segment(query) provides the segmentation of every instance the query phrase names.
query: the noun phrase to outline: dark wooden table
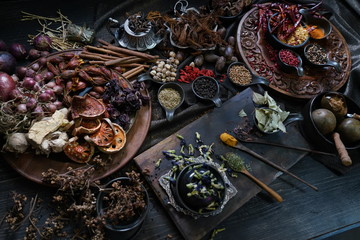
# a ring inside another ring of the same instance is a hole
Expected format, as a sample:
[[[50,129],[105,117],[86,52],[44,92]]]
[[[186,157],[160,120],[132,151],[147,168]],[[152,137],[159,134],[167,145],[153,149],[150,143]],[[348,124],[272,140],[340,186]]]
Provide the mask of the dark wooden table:
[[[270,186],[284,197],[284,201],[280,204],[274,201],[263,192],[261,192],[244,205],[228,218],[217,226],[225,229],[214,239],[240,239],[247,240],[270,239],[284,240],[323,239],[358,239],[359,234],[356,229],[360,223],[360,171],[357,167],[344,175],[339,175],[327,168],[309,154],[290,169],[295,174],[301,177],[319,188],[318,193],[286,175],[279,176]],[[40,1],[23,0],[19,1],[0,1],[0,38],[8,42],[25,42],[29,33],[33,33],[38,27],[37,23],[25,22],[19,22],[22,15],[20,11],[24,11],[44,16],[55,15],[58,9],[76,23],[80,25],[86,24],[91,27],[101,16],[124,2],[88,0],[72,1]],[[54,190],[34,183],[21,176],[8,165],[4,160],[0,159],[0,221],[12,205],[10,198],[12,191],[25,194],[30,198],[38,194],[41,198],[48,200]],[[150,212],[142,229],[136,239],[183,239],[154,193],[150,192],[151,205]],[[0,239],[22,239],[25,231],[24,226],[15,232],[8,229],[8,225],[4,221],[0,227]],[[141,1],[132,1],[131,6],[142,4],[156,10],[156,5],[146,4]],[[42,209],[42,214],[46,215],[49,209]],[[176,1],[171,1],[166,3],[170,6]],[[125,10],[131,11],[132,7],[126,6],[130,8]],[[347,232],[341,233],[344,229]],[[331,236],[340,233],[339,235]]]

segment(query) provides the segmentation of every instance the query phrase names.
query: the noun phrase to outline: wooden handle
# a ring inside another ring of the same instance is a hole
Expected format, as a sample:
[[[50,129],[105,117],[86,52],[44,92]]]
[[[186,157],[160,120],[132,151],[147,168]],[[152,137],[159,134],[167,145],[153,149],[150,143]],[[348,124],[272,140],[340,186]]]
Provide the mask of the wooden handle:
[[[344,166],[348,166],[352,165],[352,161],[345,147],[345,146],[340,138],[340,137],[339,133],[335,132],[333,134],[333,138],[337,151],[339,155],[339,157],[341,161]]]
[[[244,174],[257,184],[259,186],[263,189],[275,199],[276,201],[281,202],[283,201],[283,199],[279,194],[264,183],[260,180],[255,177],[247,171],[246,170],[244,171],[243,169],[242,173]]]
[[[238,143],[233,147],[246,152],[257,158],[267,164],[278,170],[283,172],[292,177],[300,181],[310,187],[316,191],[318,191],[318,188],[307,182],[301,178],[296,175],[292,173],[286,169],[276,164],[271,161],[260,155],[248,148],[238,142]]]

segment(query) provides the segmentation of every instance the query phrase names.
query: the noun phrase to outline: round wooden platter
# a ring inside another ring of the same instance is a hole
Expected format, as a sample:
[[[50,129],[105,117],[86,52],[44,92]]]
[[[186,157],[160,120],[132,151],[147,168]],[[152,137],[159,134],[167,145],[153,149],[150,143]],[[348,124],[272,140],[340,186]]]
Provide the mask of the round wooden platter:
[[[329,53],[329,58],[339,63],[343,72],[337,72],[333,67],[317,68],[311,67],[303,60],[304,76],[300,77],[295,73],[286,73],[280,70],[276,63],[276,48],[270,44],[270,41],[262,30],[258,31],[259,27],[258,14],[258,8],[254,7],[241,19],[237,31],[237,47],[244,62],[254,73],[269,79],[270,83],[269,87],[288,96],[300,99],[309,99],[322,92],[327,91],[338,91],[348,80],[351,68],[351,55],[347,44],[344,38],[336,27],[332,24],[332,32],[326,39],[320,40],[316,40],[310,39],[309,43],[317,43],[324,47]],[[302,48],[298,51],[303,51]]]
[[[88,164],[82,164],[71,161],[64,153],[51,154],[47,157],[46,155],[36,155],[33,150],[23,154],[17,154],[5,152],[1,152],[1,157],[7,161],[15,170],[25,177],[40,184],[44,184],[42,180],[42,173],[47,171],[49,169],[53,169],[61,173],[67,172],[69,167],[73,168],[86,167]],[[92,176],[92,180],[98,180],[108,176],[121,168],[134,157],[145,139],[151,122],[151,102],[142,107],[137,112],[131,122],[131,128],[127,131],[126,140],[126,145],[119,152],[112,154],[105,167],[97,167]],[[142,94],[149,96],[148,90],[142,90]],[[50,55],[49,57],[54,57],[63,52],[61,52]],[[80,50],[71,50],[77,52]]]

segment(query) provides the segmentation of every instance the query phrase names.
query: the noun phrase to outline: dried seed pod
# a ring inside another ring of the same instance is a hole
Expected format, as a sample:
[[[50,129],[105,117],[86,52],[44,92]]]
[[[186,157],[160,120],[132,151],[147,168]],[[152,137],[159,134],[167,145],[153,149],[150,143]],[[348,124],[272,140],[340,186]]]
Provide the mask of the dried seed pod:
[[[221,56],[221,58],[220,56],[216,62],[215,67],[216,70],[220,72],[224,69],[226,62],[226,60],[224,56]]]
[[[194,62],[197,67],[201,67],[204,63],[204,57],[202,54],[197,56],[196,57],[194,60]]]

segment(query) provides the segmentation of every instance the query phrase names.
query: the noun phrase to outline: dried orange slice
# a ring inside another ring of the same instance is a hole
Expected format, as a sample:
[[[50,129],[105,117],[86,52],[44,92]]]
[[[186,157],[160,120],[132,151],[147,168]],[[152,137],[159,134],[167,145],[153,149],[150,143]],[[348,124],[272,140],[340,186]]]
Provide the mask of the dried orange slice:
[[[72,137],[69,141],[64,147],[64,153],[72,160],[79,163],[85,163],[92,159],[92,155],[93,157],[95,147],[90,143],[83,140],[81,140],[77,137]]]
[[[71,110],[72,118],[75,119],[80,117],[84,118],[88,118],[92,119],[97,118],[104,114],[106,108],[103,102],[102,101],[87,94],[86,95],[82,97],[77,95],[72,98],[71,105]]]
[[[94,133],[99,130],[101,126],[101,122],[100,119],[91,119],[77,118],[75,121],[75,127],[72,132],[72,136],[76,136],[80,134],[90,134]]]
[[[85,136],[85,140],[86,140],[95,144],[96,146],[105,147],[110,145],[115,137],[115,131],[112,123],[109,119],[105,118],[101,121],[101,125],[99,129],[99,130],[94,133],[90,135]]]
[[[105,147],[98,147],[99,150],[105,153],[109,153],[109,154],[117,152],[121,150],[124,146],[126,142],[126,134],[124,130],[120,125],[113,123],[113,124],[115,131],[115,137],[111,144],[109,146]]]

